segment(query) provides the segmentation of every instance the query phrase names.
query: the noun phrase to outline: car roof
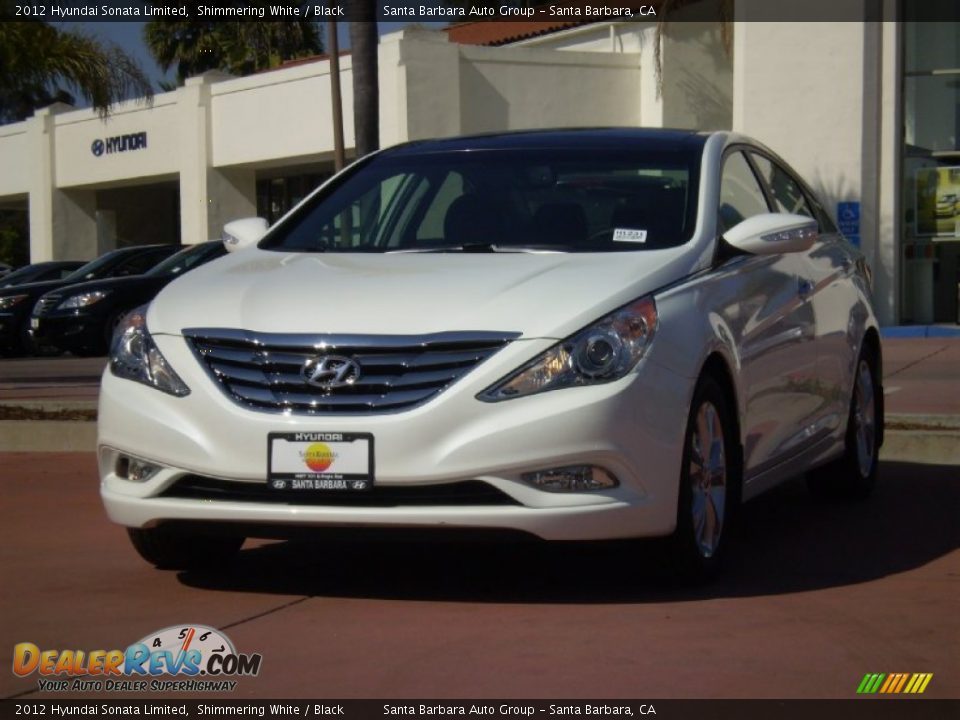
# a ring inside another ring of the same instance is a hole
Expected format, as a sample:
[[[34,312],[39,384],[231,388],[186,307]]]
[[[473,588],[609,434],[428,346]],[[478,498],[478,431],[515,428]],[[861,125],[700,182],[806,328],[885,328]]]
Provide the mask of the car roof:
[[[668,149],[672,146],[677,149],[695,150],[703,146],[710,134],[687,130],[648,128],[605,127],[599,128],[558,129],[517,131],[482,134],[468,136],[415,141],[396,146],[381,154],[397,157],[430,153],[455,152],[477,150],[493,150],[580,149],[584,148],[607,149],[622,149],[628,144],[631,149],[655,151]]]

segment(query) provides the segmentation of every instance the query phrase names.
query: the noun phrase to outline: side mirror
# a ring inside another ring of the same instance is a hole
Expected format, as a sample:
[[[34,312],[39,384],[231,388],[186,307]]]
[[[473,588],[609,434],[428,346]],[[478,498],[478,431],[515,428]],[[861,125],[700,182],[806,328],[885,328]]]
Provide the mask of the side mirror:
[[[231,221],[224,226],[222,234],[222,242],[228,251],[232,252],[255,245],[266,233],[269,226],[266,219],[258,217],[252,217]]]
[[[755,215],[741,222],[723,234],[724,240],[736,249],[750,254],[763,255],[802,252],[810,248],[818,238],[818,225],[815,219],[802,215],[775,213]]]

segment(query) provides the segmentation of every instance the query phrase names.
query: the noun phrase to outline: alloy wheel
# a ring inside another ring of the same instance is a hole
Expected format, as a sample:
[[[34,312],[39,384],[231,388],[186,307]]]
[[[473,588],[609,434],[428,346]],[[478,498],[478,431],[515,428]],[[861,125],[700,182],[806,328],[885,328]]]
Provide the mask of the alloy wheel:
[[[712,402],[704,401],[698,410],[691,440],[691,453],[689,469],[689,479],[692,499],[691,508],[695,539],[700,554],[706,558],[712,557],[719,545],[723,529],[727,484],[727,461],[723,429],[719,414]]]

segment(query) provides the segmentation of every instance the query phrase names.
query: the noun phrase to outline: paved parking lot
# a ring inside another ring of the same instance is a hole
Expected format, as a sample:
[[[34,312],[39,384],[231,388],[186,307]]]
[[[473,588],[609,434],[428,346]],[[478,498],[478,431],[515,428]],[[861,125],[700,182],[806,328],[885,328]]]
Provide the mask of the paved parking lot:
[[[27,640],[43,648],[123,648],[155,630],[180,623],[203,623],[225,630],[242,652],[261,652],[265,661],[259,678],[242,679],[233,697],[629,698],[698,697],[851,697],[866,672],[934,672],[924,698],[960,697],[959,619],[956,602],[960,592],[960,481],[955,467],[884,462],[878,494],[862,505],[819,504],[809,498],[802,483],[792,483],[746,506],[728,573],[719,583],[699,590],[673,586],[657,569],[656,547],[373,544],[356,541],[249,543],[235,563],[215,573],[163,572],[149,568],[129,549],[123,530],[108,523],[99,504],[93,454],[11,453],[0,456],[0,478],[5,496],[0,508],[0,577],[0,649]],[[38,697],[36,682],[0,672],[0,695]]]

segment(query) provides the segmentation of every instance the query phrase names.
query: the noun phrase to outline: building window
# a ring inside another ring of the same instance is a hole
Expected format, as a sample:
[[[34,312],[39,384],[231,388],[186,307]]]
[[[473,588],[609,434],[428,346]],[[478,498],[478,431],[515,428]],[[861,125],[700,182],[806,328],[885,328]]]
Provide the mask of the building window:
[[[913,22],[908,19],[912,3],[903,3],[907,21],[904,25],[904,66],[903,96],[904,138],[901,185],[903,192],[903,229],[900,246],[901,260],[901,320],[910,323],[959,322],[958,295],[960,288],[960,23],[942,22]]]
[[[275,222],[327,179],[331,176],[331,173],[310,173],[283,177],[277,177],[258,179],[256,184],[257,204],[257,215],[266,218],[271,225]]]

